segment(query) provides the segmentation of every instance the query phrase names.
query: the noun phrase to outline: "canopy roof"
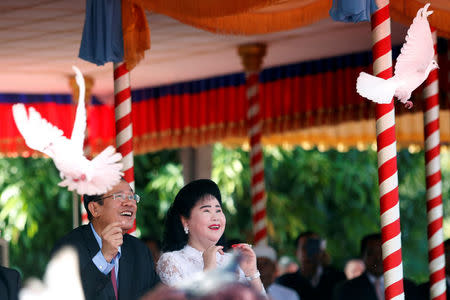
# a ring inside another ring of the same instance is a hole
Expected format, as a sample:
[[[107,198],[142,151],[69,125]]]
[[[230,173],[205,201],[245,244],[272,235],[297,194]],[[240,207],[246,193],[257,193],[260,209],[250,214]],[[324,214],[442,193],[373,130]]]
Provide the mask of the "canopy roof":
[[[193,0],[189,1],[171,0],[123,0],[122,5],[122,19],[124,31],[125,60],[131,70],[144,55],[144,51],[150,47],[149,29],[143,12],[145,8],[149,11],[165,14],[179,20],[184,23],[198,28],[216,33],[241,34],[257,34],[270,33],[302,27],[327,17],[332,4],[331,0],[231,0],[227,1],[215,0]],[[450,16],[450,3],[446,0],[434,0],[432,6],[434,13],[428,22],[439,31],[441,36],[450,38],[450,25],[448,21]],[[413,0],[390,0],[394,18],[397,18],[408,26],[416,14],[418,9],[424,6],[429,1]]]
[[[194,28],[161,14],[145,11],[151,33],[152,48],[131,73],[132,89],[137,90],[185,81],[193,81],[219,75],[243,72],[236,48],[239,44],[257,41],[267,42],[268,46],[267,55],[264,59],[263,68],[322,59],[371,50],[370,23],[347,24],[334,22],[327,16],[329,6],[325,9],[322,1],[275,1],[238,1],[240,5],[249,4],[246,14],[271,14],[282,11],[288,12],[289,5],[294,5],[293,11],[303,11],[294,8],[316,7],[318,14],[312,15],[306,23],[323,18],[319,21],[303,27],[282,32],[245,36],[214,34]],[[34,94],[71,94],[68,80],[72,64],[79,66],[84,74],[93,78],[94,84],[92,92],[101,102],[111,104],[113,92],[112,64],[98,67],[77,58],[85,10],[84,1],[33,0],[11,1],[0,1],[2,20],[0,24],[0,62],[6,71],[0,74],[0,94],[13,93],[13,98],[3,97],[8,103],[0,107],[7,108],[15,101],[20,101]],[[357,145],[363,137],[365,145],[375,139],[370,116],[365,116],[368,126],[361,126],[357,119],[347,120],[354,123],[342,123],[316,124],[302,130],[298,127],[283,134],[269,131],[264,140],[269,143],[302,143],[306,145],[344,146]],[[392,45],[400,45],[404,40],[407,28],[394,20],[392,24]],[[405,145],[419,143],[422,138],[422,125],[404,127],[418,129],[402,136],[414,136],[415,140],[405,139]],[[450,11],[446,2],[437,2],[433,18]],[[159,149],[149,146],[148,138],[144,148],[141,143],[135,145],[140,153]],[[245,141],[245,134],[226,138],[231,143]],[[448,123],[444,113],[441,133],[447,143],[445,129]],[[401,9],[400,1],[392,1],[392,11]],[[155,6],[150,10],[157,11],[157,6],[171,1],[151,1]],[[174,144],[170,146],[197,145],[185,138],[185,143]],[[98,142],[99,146],[114,142],[109,138]],[[350,124],[357,130],[341,130]],[[172,10],[185,1],[175,1]],[[271,5],[264,7],[254,7],[255,3]],[[220,4],[227,1],[207,1]],[[5,136],[0,133],[0,140],[4,141]],[[448,90],[445,84],[443,97]],[[113,138],[114,132],[107,135]],[[421,117],[415,117],[416,122]]]
[[[143,60],[131,73],[132,89],[145,88],[189,80],[199,79],[242,71],[242,66],[237,53],[237,45],[244,43],[260,41],[268,43],[268,51],[263,63],[263,68],[368,50],[371,46],[370,31],[370,23],[349,24],[334,22],[328,17],[311,25],[287,31],[262,35],[244,36],[213,34],[184,24],[165,15],[148,12],[146,14],[151,31],[152,47]],[[83,27],[86,1],[36,0],[0,1],[0,14],[2,18],[0,22],[0,62],[5,71],[0,73],[0,93],[20,93],[33,94],[72,93],[67,78],[72,72],[71,65],[76,64],[85,75],[91,76],[94,80],[92,93],[102,100],[111,101],[113,92],[112,63],[100,67],[77,58]],[[407,27],[393,22],[393,44],[397,45],[403,42]]]

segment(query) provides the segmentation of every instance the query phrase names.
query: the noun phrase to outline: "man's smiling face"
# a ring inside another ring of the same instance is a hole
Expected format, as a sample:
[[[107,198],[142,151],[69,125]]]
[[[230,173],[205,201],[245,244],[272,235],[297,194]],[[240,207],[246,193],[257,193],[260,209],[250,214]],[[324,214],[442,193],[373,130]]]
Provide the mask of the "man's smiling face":
[[[121,227],[124,234],[133,227],[137,209],[136,201],[130,197],[129,196],[134,194],[128,183],[122,179],[114,188],[102,197],[103,205],[95,203],[96,214],[93,214],[98,224],[103,228],[114,222],[121,222]]]

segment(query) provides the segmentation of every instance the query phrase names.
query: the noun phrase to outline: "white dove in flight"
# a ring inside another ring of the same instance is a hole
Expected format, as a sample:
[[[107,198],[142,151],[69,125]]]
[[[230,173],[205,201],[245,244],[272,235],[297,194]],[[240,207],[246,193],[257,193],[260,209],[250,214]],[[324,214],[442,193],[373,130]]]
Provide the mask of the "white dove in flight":
[[[366,98],[375,102],[385,104],[391,102],[394,96],[403,103],[405,103],[405,107],[409,109],[413,106],[412,102],[407,100],[411,97],[411,94],[428,76],[430,72],[438,67],[437,62],[433,59],[434,55],[434,49],[432,37],[427,17],[433,13],[433,11],[426,11],[430,5],[428,2],[423,8],[419,9],[407,33],[406,40],[402,47],[395,66],[394,76],[386,80],[363,72],[358,77],[356,86],[358,94]]]
[[[57,252],[47,265],[43,281],[33,278],[27,280],[24,287],[19,291],[19,300],[57,300],[61,299],[70,300],[84,300],[85,298],[80,277],[78,258],[77,253],[74,248],[66,247]]]
[[[86,123],[85,92],[85,86],[84,79],[79,69],[73,66],[76,76],[76,81],[80,90],[74,125],[70,139],[66,138],[61,130],[44,119],[33,107],[29,107],[28,112],[22,103],[15,104],[12,108],[13,116],[17,127],[19,131],[24,138],[27,145],[31,148],[47,155],[53,159],[55,165],[60,172],[61,181],[58,186],[66,187],[71,191],[75,191],[80,195],[85,194],[92,195],[105,193],[118,183],[123,175],[121,171],[123,165],[119,162],[122,158],[121,154],[116,152],[115,147],[109,146],[93,159],[89,160],[84,156],[83,147],[85,135]]]

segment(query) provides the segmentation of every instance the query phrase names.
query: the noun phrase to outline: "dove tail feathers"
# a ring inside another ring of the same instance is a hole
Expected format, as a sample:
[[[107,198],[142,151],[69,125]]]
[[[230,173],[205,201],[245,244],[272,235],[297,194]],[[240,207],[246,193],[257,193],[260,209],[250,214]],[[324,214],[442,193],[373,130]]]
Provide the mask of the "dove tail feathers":
[[[357,79],[356,89],[359,95],[377,103],[386,104],[391,102],[396,90],[396,86],[395,82],[391,80],[387,80],[377,77],[376,77],[362,71]]]

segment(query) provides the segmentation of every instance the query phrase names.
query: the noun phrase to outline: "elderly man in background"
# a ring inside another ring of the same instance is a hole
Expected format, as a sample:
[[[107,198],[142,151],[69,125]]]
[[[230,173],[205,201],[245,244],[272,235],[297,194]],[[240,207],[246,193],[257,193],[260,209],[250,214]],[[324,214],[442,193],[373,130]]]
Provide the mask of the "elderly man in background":
[[[385,300],[383,270],[382,247],[382,241],[380,232],[374,234],[366,235],[361,242],[361,256],[367,269],[363,274],[336,287],[333,300],[357,300],[361,299],[370,300]],[[418,300],[417,288],[413,282],[405,278],[403,281],[406,300]]]
[[[321,239],[317,233],[311,232],[303,232],[297,239],[297,257],[300,263],[300,269],[295,273],[285,274],[277,279],[277,283],[285,286],[294,289],[302,300],[328,300],[332,298],[333,290],[337,283],[345,280],[345,274],[324,262],[330,260],[325,251],[325,241]]]
[[[299,297],[295,290],[281,285],[275,282],[278,273],[277,266],[277,256],[276,252],[272,247],[264,245],[257,245],[254,249],[257,259],[257,263],[258,269],[261,274],[261,279],[264,286],[267,292],[271,299],[276,300],[299,300]]]

